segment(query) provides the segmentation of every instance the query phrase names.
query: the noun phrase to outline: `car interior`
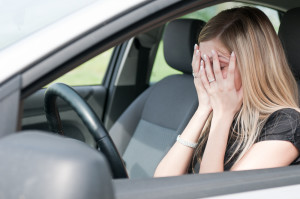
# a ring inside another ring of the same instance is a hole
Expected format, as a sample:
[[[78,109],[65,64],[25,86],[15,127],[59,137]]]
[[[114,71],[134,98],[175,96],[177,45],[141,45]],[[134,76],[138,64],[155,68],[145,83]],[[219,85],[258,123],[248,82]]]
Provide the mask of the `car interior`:
[[[177,135],[181,133],[197,108],[198,100],[194,86],[191,64],[194,43],[197,43],[197,37],[206,20],[186,18],[178,16],[164,24],[158,24],[148,30],[131,37],[124,42],[114,46],[110,51],[109,61],[102,81],[98,84],[70,86],[79,94],[93,111],[110,136],[126,168],[129,179],[138,179],[151,178],[158,164],[171,147],[175,143]],[[49,123],[44,110],[45,103],[44,98],[49,83],[73,69],[73,66],[52,73],[41,84],[43,88],[22,92],[22,116],[19,122],[19,130],[36,130],[49,131]],[[300,87],[300,62],[298,58],[300,26],[300,8],[293,8],[285,13],[281,10],[277,10],[280,23],[278,34],[283,44],[289,63]],[[70,138],[82,141],[92,148],[97,148],[97,143],[86,124],[82,115],[75,112],[73,107],[59,97],[55,103],[58,108],[64,136]],[[155,82],[150,81],[159,50],[163,44],[163,55],[167,65],[177,71]],[[116,180],[114,186],[116,194],[120,193],[119,198],[143,197],[145,193],[139,193],[125,192],[129,189],[127,181],[122,180]],[[199,196],[200,189],[196,192],[190,191],[197,186],[204,185],[198,182],[199,178],[187,178],[188,175],[176,181],[189,182],[184,188],[191,187],[185,191],[172,189],[173,194],[187,194]],[[151,181],[134,181],[136,187],[148,186],[149,192],[162,191],[157,188],[151,187]],[[241,185],[244,177],[252,173],[243,173],[235,172],[226,175],[240,175],[240,179],[235,182]],[[89,158],[88,151],[82,151],[80,154]],[[218,181],[221,188],[225,182],[225,178]],[[203,175],[202,179],[213,178],[213,175]],[[85,165],[85,172],[95,169]],[[53,138],[49,137],[49,143],[40,143],[45,146],[50,143]],[[156,182],[161,185],[167,182],[162,180]],[[263,176],[269,172],[263,172],[258,175]],[[224,188],[216,192],[221,193],[226,189]],[[166,188],[161,194],[170,191]],[[47,168],[55,165],[43,165]],[[185,14],[196,10],[190,9]],[[74,151],[79,151],[74,144]],[[85,175],[91,177],[92,172]],[[47,139],[47,135],[40,136]],[[109,194],[113,189],[109,187]],[[266,183],[265,187],[272,186]],[[109,173],[106,169],[103,173]],[[298,181],[295,179],[291,184]]]
[[[298,36],[300,32],[298,26],[299,26],[300,12],[300,8],[295,8],[286,12],[284,16],[281,20],[281,22],[278,34],[284,48],[288,61],[289,64],[293,73],[298,84],[298,91],[300,88],[300,84],[299,67],[300,63],[298,58],[297,57],[299,50],[298,44],[300,43]]]
[[[192,76],[191,60],[193,52],[193,46],[197,41],[197,36],[206,22],[195,19],[175,19],[165,26],[160,26],[149,31],[132,38],[114,49],[114,56],[119,50],[119,63],[118,74],[111,71],[106,71],[106,78],[110,72],[114,73],[111,80],[104,79],[102,86],[78,86],[73,88],[88,102],[98,117],[103,120],[116,147],[124,161],[130,178],[137,178],[152,177],[159,162],[175,142],[177,135],[181,133],[196,109],[198,103]],[[44,110],[44,94],[46,89],[42,89],[24,99],[24,109],[22,121],[22,130],[31,129],[48,130],[48,125]],[[85,125],[68,104],[59,99],[57,103],[59,108],[61,120],[65,135],[82,141],[94,147],[96,144]],[[163,42],[164,58],[169,66],[181,72],[181,74],[171,75],[149,86],[151,70],[161,38]],[[296,29],[294,25],[290,25],[296,17],[287,15],[282,18],[279,33],[285,47],[291,65],[296,75],[297,59],[293,60],[295,43],[291,38],[298,38],[290,34],[298,35],[292,32]],[[298,11],[293,11],[291,15],[295,15]],[[289,31],[290,26],[294,30]]]
[[[191,59],[193,52],[193,48],[191,48],[197,40],[197,36],[204,22],[199,20],[179,19],[169,23],[166,28],[163,36],[164,46],[164,53],[167,63],[172,67],[184,73],[182,74],[169,76],[158,82],[143,93],[132,103],[115,123],[110,130],[110,134],[119,151],[123,157],[128,171],[131,178],[145,177],[149,177],[153,176],[155,169],[160,161],[175,142],[177,135],[181,133],[197,107],[197,97],[193,82],[191,63]]]

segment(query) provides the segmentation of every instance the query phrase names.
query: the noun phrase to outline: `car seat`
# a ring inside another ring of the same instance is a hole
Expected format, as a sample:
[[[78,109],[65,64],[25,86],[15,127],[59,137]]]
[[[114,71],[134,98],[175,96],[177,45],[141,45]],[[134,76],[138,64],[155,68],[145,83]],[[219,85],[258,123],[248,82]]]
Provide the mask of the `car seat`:
[[[278,34],[281,41],[283,45],[287,58],[290,67],[296,79],[298,86],[298,91],[300,88],[300,61],[299,57],[300,49],[300,36],[299,38],[300,32],[300,8],[298,7],[299,8],[294,8],[286,12],[281,21]]]
[[[167,24],[163,37],[164,47],[164,55],[167,63],[173,68],[184,73],[182,74],[169,76],[158,82],[142,93],[126,110],[115,123],[110,130],[110,134],[115,144],[124,160],[130,178],[135,178],[152,177],[158,164],[175,142],[177,135],[181,133],[197,108],[198,100],[193,81],[191,64],[194,44],[197,43],[199,33],[205,22],[199,20],[187,19],[178,19]]]

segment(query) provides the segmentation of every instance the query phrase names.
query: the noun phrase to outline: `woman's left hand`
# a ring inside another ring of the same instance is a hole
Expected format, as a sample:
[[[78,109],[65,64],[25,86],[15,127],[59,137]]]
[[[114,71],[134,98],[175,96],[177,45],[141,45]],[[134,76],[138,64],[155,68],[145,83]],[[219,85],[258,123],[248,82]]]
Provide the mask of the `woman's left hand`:
[[[200,71],[200,76],[204,86],[210,97],[210,102],[215,116],[219,114],[228,116],[228,115],[233,117],[240,108],[242,103],[243,96],[242,87],[237,91],[235,87],[234,78],[236,63],[236,58],[234,53],[231,54],[228,69],[227,76],[228,77],[224,78],[221,71],[219,59],[217,53],[212,50],[213,68],[207,55],[204,55],[204,61],[201,62]]]

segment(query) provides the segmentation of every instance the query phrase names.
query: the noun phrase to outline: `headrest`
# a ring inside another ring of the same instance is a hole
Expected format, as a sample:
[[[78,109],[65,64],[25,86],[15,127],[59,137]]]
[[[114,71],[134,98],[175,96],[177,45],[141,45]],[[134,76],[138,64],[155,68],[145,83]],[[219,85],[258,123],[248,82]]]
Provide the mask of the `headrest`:
[[[295,8],[286,12],[281,21],[281,22],[278,34],[280,38],[284,48],[288,61],[292,71],[293,71],[295,77],[298,81],[300,78],[300,58],[299,60],[300,52],[300,8]]]
[[[164,34],[163,38],[164,46],[164,54],[166,61],[172,68],[176,69],[185,73],[192,74],[192,69],[191,65],[193,53],[194,46],[197,42],[199,34],[202,28],[205,24],[205,22],[200,20],[188,19],[177,19],[167,24]]]

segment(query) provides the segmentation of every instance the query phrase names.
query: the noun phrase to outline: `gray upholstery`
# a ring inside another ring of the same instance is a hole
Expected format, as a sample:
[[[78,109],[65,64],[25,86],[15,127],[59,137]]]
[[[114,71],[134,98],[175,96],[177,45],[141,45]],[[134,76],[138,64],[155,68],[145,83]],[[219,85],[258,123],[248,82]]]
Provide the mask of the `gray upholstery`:
[[[187,74],[175,75],[169,76],[152,86],[139,96],[120,117],[110,130],[110,134],[116,145],[119,151],[123,157],[130,177],[135,178],[149,177],[153,176],[155,170],[158,164],[174,143],[178,134],[180,134],[187,124],[196,109],[198,104],[198,100],[193,81],[192,75]],[[194,41],[190,39],[192,36],[187,37],[188,33],[191,29],[187,28],[183,32],[184,23],[190,24],[196,20],[180,20],[169,23],[171,24],[172,32],[168,31],[169,26],[167,26],[165,32],[170,36],[166,38],[175,38],[171,34],[180,34],[176,36],[181,39],[182,45],[185,41],[185,46],[190,46],[193,50]],[[177,49],[182,53],[181,56],[185,57],[181,67],[176,63],[174,68],[179,69],[186,74],[191,70],[191,57],[186,56],[187,52],[181,49]],[[173,49],[180,48],[177,44],[165,42],[165,48]],[[182,31],[175,31],[176,27]],[[193,31],[193,33],[198,34],[199,31]],[[178,57],[173,57],[174,60],[178,60]],[[167,59],[171,59],[170,54]],[[197,35],[194,35],[196,39]]]
[[[126,110],[115,123],[111,128],[109,133],[113,140],[121,156],[123,156],[124,152],[127,147],[130,140],[133,135],[138,124],[141,118],[141,113],[142,113],[145,102],[152,88],[149,88],[149,89],[139,96]]]
[[[198,43],[198,36],[202,28],[205,24],[205,22],[199,20],[185,19],[178,19],[169,23],[165,30],[163,38],[164,44],[164,54],[166,61],[172,68],[176,69],[185,73],[192,74],[192,67],[186,67],[191,65],[194,44]]]
[[[298,84],[298,92],[300,93],[300,61],[299,57],[300,49],[300,36],[299,38],[300,32],[300,8],[295,8],[286,12],[283,18],[282,18],[278,34],[281,41],[283,45],[289,64]],[[299,104],[300,102],[300,95],[299,96]]]
[[[281,22],[278,34],[281,40],[286,53],[287,58],[290,66],[297,80],[299,80],[300,78],[300,58],[299,60],[300,46],[300,8],[295,8],[290,10],[284,15],[284,16],[281,21]]]
[[[138,178],[141,176],[152,176],[158,164],[163,157],[171,147],[174,143],[177,135],[175,130],[163,127],[145,120],[141,119],[138,125],[134,136],[131,140],[123,156],[126,161],[127,159],[126,166],[131,178]],[[145,152],[143,153],[136,153],[137,150]]]

